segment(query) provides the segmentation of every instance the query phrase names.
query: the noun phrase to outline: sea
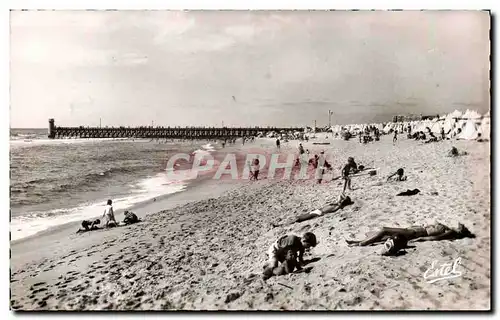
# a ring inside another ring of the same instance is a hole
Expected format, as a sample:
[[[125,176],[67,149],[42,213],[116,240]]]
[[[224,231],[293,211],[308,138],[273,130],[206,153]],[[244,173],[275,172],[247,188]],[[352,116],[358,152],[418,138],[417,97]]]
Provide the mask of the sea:
[[[169,157],[177,153],[193,154],[197,152],[205,152],[210,153],[216,150],[214,142],[201,141],[183,142],[179,141],[132,139],[47,139],[48,129],[10,129],[10,220],[11,240],[18,240],[59,225],[95,217],[101,215],[107,200],[112,199],[115,210],[127,209],[158,197],[184,191],[191,181],[187,180],[172,180],[167,174],[166,168]]]

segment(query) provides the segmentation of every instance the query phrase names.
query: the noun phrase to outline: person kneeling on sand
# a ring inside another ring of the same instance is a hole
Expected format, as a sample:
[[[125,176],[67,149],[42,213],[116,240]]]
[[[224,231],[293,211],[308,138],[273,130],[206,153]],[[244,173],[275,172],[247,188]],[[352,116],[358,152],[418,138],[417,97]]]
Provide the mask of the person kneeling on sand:
[[[124,213],[125,217],[124,221],[123,221],[125,225],[133,224],[136,223],[140,221],[136,214],[130,211],[126,210]]]
[[[284,263],[287,259],[287,254],[288,257],[292,256],[294,261],[296,262],[295,266],[299,271],[304,264],[303,255],[306,249],[317,246],[316,236],[311,232],[307,232],[301,237],[294,235],[287,235],[280,238],[271,245],[268,250],[268,261],[264,266],[264,277],[265,279],[270,275],[274,274],[273,270],[279,266],[279,263]],[[298,251],[298,256],[294,256]]]
[[[453,240],[465,238],[475,238],[475,235],[470,232],[463,224],[459,223],[458,228],[454,229],[440,223],[437,223],[425,226],[413,226],[409,228],[398,228],[384,227],[377,232],[373,232],[367,235],[368,238],[364,240],[346,240],[347,244],[351,246],[365,246],[382,242],[391,237],[398,236],[404,237],[406,241],[411,242],[436,241],[443,240]]]
[[[114,211],[112,205],[112,200],[108,200],[107,203],[106,207],[104,211],[103,218],[105,218],[105,226],[108,227],[114,227],[118,225],[118,224],[114,216]]]
[[[405,176],[404,175],[404,170],[403,168],[399,168],[396,172],[390,175],[387,179],[388,182],[393,176],[397,175],[396,181],[404,181],[408,178]]]
[[[97,219],[93,221],[84,220],[81,224],[83,228],[78,230],[77,233],[79,233],[96,230],[99,229],[98,225],[102,222],[98,219]]]

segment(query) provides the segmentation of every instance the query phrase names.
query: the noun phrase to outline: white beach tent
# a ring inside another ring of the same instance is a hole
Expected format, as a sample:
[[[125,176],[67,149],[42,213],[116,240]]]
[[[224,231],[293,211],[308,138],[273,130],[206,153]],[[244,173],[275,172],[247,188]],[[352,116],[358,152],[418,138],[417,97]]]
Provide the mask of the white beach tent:
[[[450,134],[453,130],[455,127],[455,119],[453,119],[451,114],[449,115],[448,115],[444,121],[443,125],[442,125],[446,134]]]
[[[431,128],[431,132],[436,133],[440,133],[441,131],[442,126],[443,128],[443,121],[437,121],[433,123]]]
[[[448,115],[454,118],[461,118],[462,116],[462,112],[461,112],[457,110],[456,110],[450,114]]]
[[[482,121],[478,129],[478,133],[481,133],[481,138],[486,139],[490,139],[490,119],[489,115],[487,118],[486,115],[482,120]],[[487,113],[489,114],[489,112]]]
[[[466,123],[462,131],[457,137],[457,139],[469,140],[473,140],[477,138],[478,137],[478,133],[476,125],[474,120],[473,119],[470,119],[466,120]]]

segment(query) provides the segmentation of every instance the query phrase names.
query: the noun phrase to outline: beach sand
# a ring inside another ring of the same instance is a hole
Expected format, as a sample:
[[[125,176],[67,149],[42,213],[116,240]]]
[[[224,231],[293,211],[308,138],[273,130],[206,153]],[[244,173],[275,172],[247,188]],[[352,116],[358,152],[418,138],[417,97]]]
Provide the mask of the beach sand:
[[[314,180],[296,181],[275,179],[256,181],[208,181],[189,191],[194,202],[179,202],[180,206],[148,215],[136,225],[76,235],[73,230],[35,237],[11,245],[11,307],[16,310],[247,310],[485,310],[491,309],[490,249],[490,144],[467,141],[452,141],[424,144],[403,137],[393,146],[391,136],[384,136],[381,141],[363,145],[355,139],[349,141],[331,140],[332,145],[316,146],[310,141],[303,146],[314,152],[323,150],[336,156],[331,161],[337,176],[348,156],[353,156],[357,163],[378,169],[375,176],[360,176],[352,179],[353,191],[348,193],[354,204],[335,213],[285,227],[272,227],[300,214],[309,212],[337,199],[342,189],[342,179],[317,185]],[[476,235],[476,239],[415,243],[400,256],[386,257],[379,255],[381,246],[347,247],[344,238],[363,239],[366,233],[384,226],[401,227],[431,223],[437,220],[453,228],[461,221]],[[261,274],[268,246],[282,235],[292,233],[300,235],[306,231],[314,231],[320,243],[306,255],[308,272],[275,277],[263,282]],[[460,277],[428,283],[423,275],[433,264],[451,263],[460,257]],[[405,168],[408,181],[385,183],[386,177],[400,167]],[[452,144],[469,155],[454,158],[445,157]],[[273,141],[258,140],[245,146],[274,149]],[[396,197],[397,192],[419,188],[422,193],[409,197]],[[282,144],[282,152],[296,151],[297,141]],[[203,196],[194,195],[208,189]]]

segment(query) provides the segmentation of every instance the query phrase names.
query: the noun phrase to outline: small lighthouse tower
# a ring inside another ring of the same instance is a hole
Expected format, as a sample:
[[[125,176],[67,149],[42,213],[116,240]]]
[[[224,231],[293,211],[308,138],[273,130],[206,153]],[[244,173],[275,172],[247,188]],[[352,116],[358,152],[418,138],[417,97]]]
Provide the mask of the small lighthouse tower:
[[[49,121],[49,125],[48,138],[53,139],[55,138],[55,132],[56,134],[55,127],[55,123],[53,118],[50,118]]]

